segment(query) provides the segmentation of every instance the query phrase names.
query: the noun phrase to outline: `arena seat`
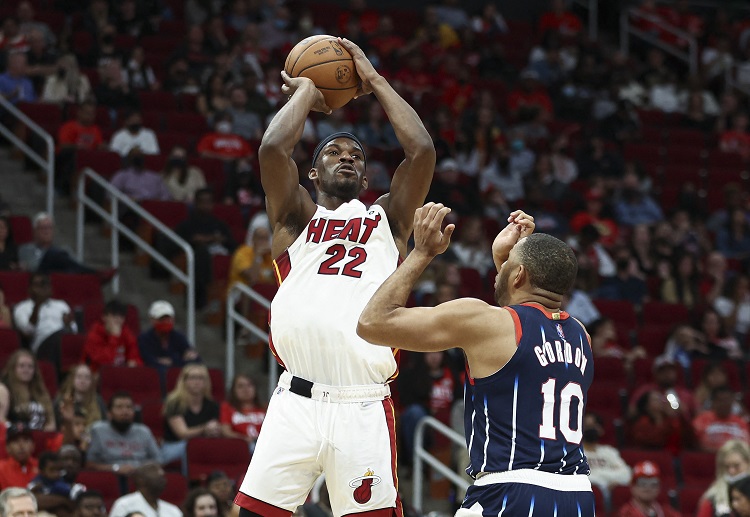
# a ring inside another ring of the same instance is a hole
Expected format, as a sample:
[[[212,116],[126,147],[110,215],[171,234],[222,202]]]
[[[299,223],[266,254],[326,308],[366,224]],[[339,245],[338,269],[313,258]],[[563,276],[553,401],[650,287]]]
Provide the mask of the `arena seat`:
[[[76,482],[86,486],[87,490],[95,490],[101,493],[108,512],[114,501],[122,495],[120,484],[120,476],[112,472],[88,470],[81,470],[76,478]]]
[[[198,437],[188,440],[187,445],[188,478],[192,481],[205,481],[208,475],[215,470],[223,470],[230,479],[235,479],[245,473],[251,457],[248,444],[245,440],[238,438],[208,438]]]
[[[33,231],[33,225],[30,217],[25,215],[12,215],[9,219],[10,225],[10,229],[12,233],[13,239],[16,245],[20,245],[34,240]]]
[[[595,365],[594,382],[599,382],[601,381],[620,386],[626,387],[628,383],[628,377],[624,367],[624,359],[617,357],[597,357],[595,360]]]
[[[12,354],[21,347],[21,340],[17,330],[10,328],[0,328],[0,365],[5,365]]]
[[[55,365],[48,361],[44,360],[38,360],[37,364],[45,385],[52,399],[54,399],[58,388],[58,384],[57,371]]]
[[[160,494],[159,498],[175,505],[179,508],[181,508],[187,495],[189,488],[188,479],[180,473],[167,471],[165,472],[166,484],[164,491]],[[135,486],[131,477],[128,484],[130,493],[135,490]]]
[[[142,402],[140,410],[140,422],[149,427],[157,442],[161,443],[164,433],[164,425],[163,404],[161,398],[152,398]]]
[[[65,334],[61,336],[60,365],[61,372],[67,372],[73,367],[81,363],[82,355],[86,337],[84,334]]]
[[[98,174],[108,179],[112,177],[122,166],[122,158],[116,152],[105,150],[84,150],[80,149],[76,151],[76,168],[80,170],[87,167],[91,169]]]
[[[709,485],[707,485],[700,487],[685,487],[680,490],[678,495],[679,505],[679,509],[682,514],[692,516],[697,515],[696,512],[703,494]]]
[[[622,325],[634,329],[638,327],[637,316],[633,304],[627,301],[621,300],[612,300],[599,298],[592,301],[603,316],[610,318],[617,325]]]
[[[716,462],[714,453],[698,451],[685,451],[681,453],[679,458],[681,467],[682,481],[685,487],[699,487],[704,489],[714,481],[715,477],[715,470]]]
[[[171,92],[165,91],[149,91],[143,90],[138,93],[138,95],[142,112],[153,111],[170,111],[177,110],[178,108],[175,96]],[[148,36],[143,38],[142,44],[145,50],[150,41],[155,41],[156,36]],[[159,49],[170,48],[163,46],[163,41],[156,41]]]
[[[5,301],[7,305],[11,306],[28,298],[28,292],[31,273],[24,271],[0,271],[0,285],[5,295]]]
[[[665,322],[671,325],[676,325],[682,323],[688,323],[690,318],[689,310],[684,304],[678,303],[669,303],[657,301],[648,301],[643,304],[642,313],[642,322],[643,326],[652,325],[664,325]]]
[[[65,300],[72,308],[83,307],[90,303],[99,303],[103,302],[103,298],[100,279],[96,274],[51,273],[50,276],[52,287],[52,294],[53,298]]]
[[[741,374],[737,363],[731,360],[723,360],[719,362],[727,377],[729,387],[736,392],[742,392],[742,387]],[[692,359],[690,364],[691,380],[692,387],[696,387],[699,385],[704,369],[713,362],[708,359]]]
[[[158,373],[156,369],[146,366],[132,367],[102,366],[100,369],[100,393],[104,400],[108,401],[114,393],[121,391],[125,391],[129,393],[133,399],[134,403],[138,406],[145,401],[154,398],[154,394],[161,394],[161,387]]]

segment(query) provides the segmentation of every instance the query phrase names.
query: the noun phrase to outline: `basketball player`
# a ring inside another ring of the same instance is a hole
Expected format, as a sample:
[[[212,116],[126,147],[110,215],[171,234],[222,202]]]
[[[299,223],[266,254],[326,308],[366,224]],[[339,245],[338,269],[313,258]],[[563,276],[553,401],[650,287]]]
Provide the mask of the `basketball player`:
[[[415,210],[425,202],[435,163],[433,142],[416,113],[375,70],[360,48],[346,40],[339,40],[351,53],[362,84],[358,96],[373,92],[384,109],[406,154],[393,176],[391,192],[381,197],[368,209],[357,197],[367,187],[365,150],[355,134],[337,133],[324,138],[314,151],[311,170],[305,172],[316,188],[316,202],[299,182],[297,165],[290,159],[310,111],[331,112],[311,80],[283,75],[283,92],[291,97],[268,126],[259,151],[262,184],[266,194],[266,207],[273,229],[272,249],[279,288],[270,306],[271,348],[284,370],[272,397],[249,468],[235,500],[242,509],[239,516],[287,517],[304,501],[317,477],[324,472],[334,516],[365,514],[369,517],[403,516],[397,491],[394,411],[388,384],[398,370],[393,350],[368,344],[356,335],[357,318],[369,299],[406,254]]]
[[[594,499],[588,476],[589,469],[582,447],[582,423],[587,391],[593,378],[593,363],[589,337],[583,325],[560,309],[563,296],[571,287],[577,272],[576,256],[564,242],[545,234],[533,234],[533,218],[518,210],[510,214],[507,225],[495,238],[492,249],[497,270],[495,296],[500,308],[479,300],[466,298],[450,301],[431,308],[403,308],[410,291],[433,257],[447,249],[454,226],[450,224],[441,232],[442,221],[450,209],[430,202],[415,212],[415,249],[379,289],[359,317],[358,334],[369,342],[421,352],[444,350],[459,345],[466,354],[468,372],[465,393],[465,429],[470,462],[467,472],[475,479],[455,517],[506,516],[594,516]]]

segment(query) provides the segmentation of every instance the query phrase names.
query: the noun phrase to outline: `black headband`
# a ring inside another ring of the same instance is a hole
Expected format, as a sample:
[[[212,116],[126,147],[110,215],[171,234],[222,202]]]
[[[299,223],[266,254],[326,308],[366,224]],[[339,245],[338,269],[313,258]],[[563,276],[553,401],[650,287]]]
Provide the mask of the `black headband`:
[[[314,151],[312,158],[312,166],[315,167],[315,164],[320,153],[325,146],[333,140],[339,138],[347,138],[357,143],[362,150],[363,160],[366,164],[366,157],[364,147],[360,140],[353,134],[348,132],[336,132],[323,139],[317,146]]]

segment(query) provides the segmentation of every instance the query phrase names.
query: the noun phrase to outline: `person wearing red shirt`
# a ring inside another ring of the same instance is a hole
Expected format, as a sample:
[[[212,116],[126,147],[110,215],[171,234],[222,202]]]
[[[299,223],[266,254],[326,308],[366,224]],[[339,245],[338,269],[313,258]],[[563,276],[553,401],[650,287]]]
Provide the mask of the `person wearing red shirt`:
[[[234,377],[227,400],[221,403],[219,420],[222,426],[224,436],[237,437],[247,440],[252,453],[266,413],[265,408],[260,404],[255,383],[248,375],[239,374]]]
[[[520,73],[520,86],[508,94],[507,103],[508,109],[514,119],[523,121],[536,120],[538,116],[543,121],[550,119],[553,112],[553,105],[550,97],[544,89],[538,86],[539,75],[535,70],[527,69]]]
[[[84,101],[78,106],[76,119],[65,122],[58,130],[58,144],[56,160],[56,169],[55,180],[57,188],[64,193],[70,192],[70,182],[75,170],[75,158],[77,150],[95,150],[105,147],[103,136],[99,127],[95,124],[96,112],[96,104],[92,101]]]
[[[605,247],[609,248],[617,242],[619,231],[617,225],[612,219],[601,217],[601,213],[604,206],[605,200],[604,192],[598,188],[593,188],[585,193],[586,209],[576,213],[572,218],[570,222],[570,228],[572,232],[578,234],[585,225],[594,225],[600,233],[600,241]]]
[[[543,35],[550,30],[558,31],[563,36],[575,36],[580,33],[583,27],[581,20],[574,14],[566,10],[565,0],[551,0],[550,10],[542,14],[539,24],[539,29],[538,33]]]
[[[200,155],[204,157],[217,158],[225,160],[233,160],[251,155],[251,149],[249,144],[239,135],[232,133],[232,127],[231,116],[227,115],[221,115],[215,122],[214,131],[207,134],[202,137],[197,146],[197,150]]]
[[[0,490],[12,487],[21,487],[25,488],[38,472],[38,461],[32,457],[34,449],[34,443],[31,429],[21,423],[17,423],[8,427],[6,435],[6,446],[8,457],[0,461]]]
[[[105,305],[102,320],[93,325],[86,338],[82,355],[82,362],[89,365],[92,371],[96,372],[102,366],[108,365],[115,366],[139,366],[143,365],[138,349],[136,337],[131,330],[124,325],[127,309],[124,304],[116,300],[112,300]]]
[[[702,412],[694,419],[693,424],[694,431],[701,449],[710,452],[717,452],[725,442],[731,439],[740,440],[746,442],[750,441],[750,428],[745,420],[736,415],[732,414],[732,409],[735,399],[735,394],[729,387],[723,386],[713,390],[711,401],[711,409]]]
[[[650,461],[643,461],[636,464],[633,470],[631,489],[632,498],[616,512],[616,517],[680,517],[680,513],[670,507],[658,502],[661,490],[660,471],[659,466]]]
[[[741,112],[736,114],[732,122],[732,128],[722,133],[720,139],[719,146],[722,152],[739,154],[744,158],[750,157],[750,133],[747,132],[749,119],[747,113]]]

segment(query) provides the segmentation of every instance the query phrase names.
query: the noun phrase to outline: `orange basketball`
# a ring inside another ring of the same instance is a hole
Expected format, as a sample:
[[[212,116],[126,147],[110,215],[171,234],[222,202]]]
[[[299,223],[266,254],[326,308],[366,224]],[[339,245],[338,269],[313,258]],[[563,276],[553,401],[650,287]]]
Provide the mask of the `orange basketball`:
[[[312,80],[323,95],[328,106],[333,109],[342,107],[352,99],[358,88],[359,80],[351,54],[337,41],[336,37],[328,35],[318,35],[309,37],[299,42],[290,52],[285,62],[285,72],[292,77],[306,77]]]

